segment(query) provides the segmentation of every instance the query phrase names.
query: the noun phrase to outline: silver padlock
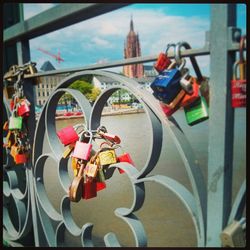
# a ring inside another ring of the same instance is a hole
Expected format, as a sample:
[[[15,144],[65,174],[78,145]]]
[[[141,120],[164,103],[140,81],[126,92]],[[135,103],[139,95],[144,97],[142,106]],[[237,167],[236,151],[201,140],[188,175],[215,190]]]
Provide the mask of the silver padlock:
[[[186,71],[182,77],[180,81],[180,84],[185,91],[186,92],[189,94],[192,94],[193,93],[192,78],[189,74],[189,70],[187,68]],[[189,79],[186,78],[190,77],[189,78]]]

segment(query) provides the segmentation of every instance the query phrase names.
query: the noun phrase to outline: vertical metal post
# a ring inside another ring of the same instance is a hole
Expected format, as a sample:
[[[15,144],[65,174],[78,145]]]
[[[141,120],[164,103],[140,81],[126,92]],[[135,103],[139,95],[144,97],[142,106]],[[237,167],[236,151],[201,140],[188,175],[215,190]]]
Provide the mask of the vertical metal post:
[[[221,247],[220,234],[226,225],[227,220],[231,209],[232,189],[232,174],[233,152],[234,124],[234,111],[231,106],[231,94],[230,79],[232,79],[232,65],[235,58],[235,52],[228,52],[228,45],[232,38],[229,35],[229,26],[236,26],[236,4],[211,4],[211,11],[210,47],[210,105],[208,158],[208,199],[207,222],[207,247]]]

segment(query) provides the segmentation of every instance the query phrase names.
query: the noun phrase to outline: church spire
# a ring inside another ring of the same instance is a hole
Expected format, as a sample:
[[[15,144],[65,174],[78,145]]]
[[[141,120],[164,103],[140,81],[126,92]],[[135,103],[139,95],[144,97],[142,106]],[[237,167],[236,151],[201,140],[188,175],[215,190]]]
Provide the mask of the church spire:
[[[130,27],[130,31],[134,31],[133,18],[132,14],[131,16]]]

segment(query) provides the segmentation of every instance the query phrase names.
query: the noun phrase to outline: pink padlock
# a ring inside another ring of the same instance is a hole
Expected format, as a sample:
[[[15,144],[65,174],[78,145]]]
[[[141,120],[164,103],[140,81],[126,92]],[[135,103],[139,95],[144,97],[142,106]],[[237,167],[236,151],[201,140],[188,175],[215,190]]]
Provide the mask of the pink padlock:
[[[60,140],[64,146],[66,146],[70,144],[75,143],[79,138],[79,137],[73,126],[69,126],[67,127],[66,127],[58,131],[57,130],[57,135]]]
[[[26,117],[24,116],[29,116],[30,112],[30,106],[29,108],[30,103],[25,99],[22,99],[20,103],[19,102],[17,110],[18,116]]]
[[[89,160],[92,148],[92,132],[88,131],[84,131],[81,136],[79,141],[76,142],[73,154],[72,153],[72,157],[73,157],[84,160]],[[89,138],[88,141],[88,143],[82,141],[87,138]],[[89,136],[87,135],[88,133],[89,135]]]

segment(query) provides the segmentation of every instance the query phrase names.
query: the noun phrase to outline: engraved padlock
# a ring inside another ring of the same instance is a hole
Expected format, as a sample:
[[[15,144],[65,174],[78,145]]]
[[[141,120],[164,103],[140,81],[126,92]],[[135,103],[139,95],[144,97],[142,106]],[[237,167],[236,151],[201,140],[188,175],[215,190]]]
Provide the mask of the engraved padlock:
[[[58,131],[57,130],[57,135],[60,141],[66,146],[70,144],[75,143],[79,138],[78,133],[76,131],[79,127],[83,126],[82,124],[78,124],[74,126],[68,126]]]
[[[242,77],[241,73],[239,77],[237,75],[237,70],[239,66],[240,68],[241,63],[239,59],[238,61],[235,62],[233,66],[233,80],[231,80],[231,87],[232,99],[231,103],[233,108],[246,107],[246,77],[245,80],[243,75]]]
[[[100,145],[101,149],[98,156],[100,161],[100,165],[104,166],[107,165],[113,164],[117,162],[116,156],[115,149],[106,142],[105,142]],[[102,146],[106,144],[107,144],[109,145],[105,147]]]
[[[98,166],[99,158],[97,162],[98,152],[93,156],[92,156],[90,160],[87,164],[84,171],[85,171],[85,175],[87,175],[89,177],[94,177],[92,178],[96,177],[98,170]]]
[[[63,153],[63,156],[62,157],[66,159],[67,158],[68,158],[74,149],[75,145],[75,143],[70,144],[68,145]]]
[[[72,154],[72,158],[73,157],[84,160],[89,160],[92,148],[92,132],[90,131],[84,131],[81,135],[79,141],[77,141],[73,152]],[[87,138],[88,142],[84,142]]]
[[[202,96],[200,96],[196,101],[188,106],[184,107],[184,109],[186,120],[188,124],[188,125],[192,126],[203,121],[209,119],[208,108],[205,98]]]
[[[117,158],[117,162],[125,162],[129,163],[133,166],[135,166],[135,165],[129,153],[124,151],[124,149],[120,146],[116,148],[119,149],[122,151],[122,154],[118,155]],[[119,173],[121,174],[125,172],[124,170],[118,168]]]

